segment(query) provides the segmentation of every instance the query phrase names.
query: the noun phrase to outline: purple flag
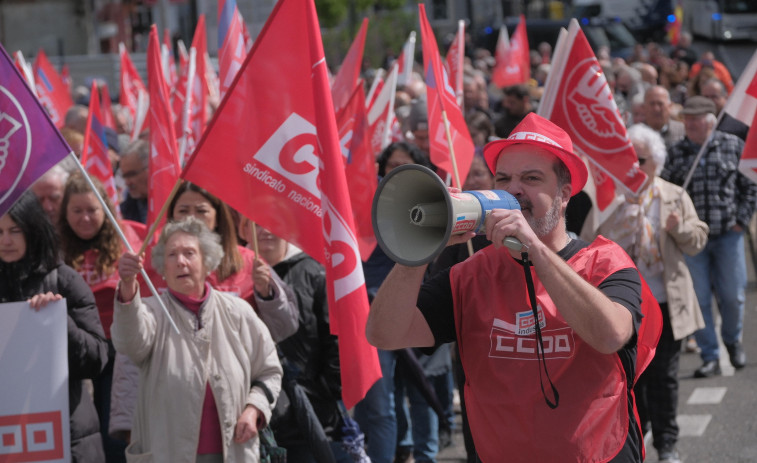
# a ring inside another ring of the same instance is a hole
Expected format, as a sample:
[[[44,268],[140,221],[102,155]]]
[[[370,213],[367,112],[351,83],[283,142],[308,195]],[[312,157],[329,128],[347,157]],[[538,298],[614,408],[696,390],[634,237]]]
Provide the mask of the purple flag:
[[[37,99],[32,93],[3,47],[0,44],[0,216],[6,213],[20,195],[30,187],[32,183],[71,152],[68,146]]]

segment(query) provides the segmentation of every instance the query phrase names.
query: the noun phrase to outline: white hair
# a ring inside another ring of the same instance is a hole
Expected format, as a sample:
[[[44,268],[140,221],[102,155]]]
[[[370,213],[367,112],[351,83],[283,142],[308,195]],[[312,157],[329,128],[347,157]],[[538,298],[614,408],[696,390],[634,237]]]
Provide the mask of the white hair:
[[[214,271],[220,263],[224,254],[220,236],[214,232],[210,231],[202,221],[190,216],[182,221],[174,222],[169,222],[164,226],[157,244],[154,247],[152,251],[152,265],[161,275],[165,275],[165,247],[169,238],[176,233],[181,232],[188,234],[197,238],[204,265],[209,272]]]
[[[664,141],[660,133],[643,123],[639,123],[631,126],[627,132],[628,136],[632,143],[636,143],[646,147],[654,161],[656,166],[655,175],[660,175],[666,161],[667,153]]]

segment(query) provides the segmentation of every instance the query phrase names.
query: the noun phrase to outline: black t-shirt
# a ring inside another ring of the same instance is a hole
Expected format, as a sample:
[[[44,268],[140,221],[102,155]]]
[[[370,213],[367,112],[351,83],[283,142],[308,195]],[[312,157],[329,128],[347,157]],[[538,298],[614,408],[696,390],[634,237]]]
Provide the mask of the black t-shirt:
[[[439,272],[423,284],[418,297],[417,306],[425,318],[435,338],[435,346],[456,341],[456,336],[452,290],[450,278],[450,267]],[[641,310],[641,283],[637,269],[630,268],[620,270],[608,276],[598,287],[609,299],[622,305],[631,312],[634,325],[634,332],[637,333],[643,316]],[[633,414],[633,400],[630,393],[635,373],[636,355],[636,334],[617,354],[620,359],[627,378],[628,387],[629,433],[623,448],[611,461],[612,463],[640,462],[642,441],[638,425]],[[590,244],[580,239],[573,239],[557,254],[566,261]]]

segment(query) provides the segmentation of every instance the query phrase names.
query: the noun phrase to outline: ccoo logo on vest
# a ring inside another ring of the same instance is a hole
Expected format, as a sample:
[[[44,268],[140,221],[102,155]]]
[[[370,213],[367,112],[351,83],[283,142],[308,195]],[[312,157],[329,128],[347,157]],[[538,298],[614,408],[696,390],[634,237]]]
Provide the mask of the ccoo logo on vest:
[[[15,192],[26,172],[31,157],[32,141],[32,131],[26,115],[20,103],[10,90],[0,85],[0,97],[4,100],[0,106],[6,111],[0,111],[0,204],[4,203]]]
[[[490,338],[489,358],[497,358],[523,360],[538,360],[537,353],[539,346],[535,335],[535,319],[531,310],[526,310],[515,314],[515,325],[494,317]],[[546,359],[567,358],[572,357],[575,350],[575,342],[572,329],[568,327],[561,327],[547,331],[545,318],[541,305],[537,305],[537,311],[543,342],[543,350],[542,354]]]

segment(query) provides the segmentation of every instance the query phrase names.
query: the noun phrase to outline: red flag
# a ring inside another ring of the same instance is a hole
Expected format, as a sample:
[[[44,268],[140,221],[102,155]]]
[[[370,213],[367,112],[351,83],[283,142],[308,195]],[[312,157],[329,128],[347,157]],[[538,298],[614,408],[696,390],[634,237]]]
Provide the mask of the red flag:
[[[498,87],[502,88],[513,85],[523,83],[528,81],[530,77],[530,64],[529,47],[526,29],[526,21],[524,16],[520,14],[520,19],[511,40],[508,41],[506,28],[503,26],[500,31],[500,35],[495,54],[495,66],[492,72],[492,80]]]
[[[70,70],[68,64],[63,64],[62,68],[61,69],[61,77],[62,81],[66,87],[70,87],[72,83],[72,78],[70,74]]]
[[[463,73],[465,53],[465,20],[458,20],[458,30],[445,58],[445,67],[450,78],[450,86],[454,89],[457,99],[458,105],[462,107],[463,101]]]
[[[345,107],[336,117],[342,151],[346,165],[346,178],[359,247],[361,259],[367,262],[377,243],[373,230],[371,215],[373,196],[378,185],[375,159],[371,147],[366,117],[365,100],[365,94],[362,85],[357,85],[352,96]]]
[[[367,136],[370,142],[370,151],[374,158],[387,146],[391,143],[391,132],[394,125],[398,124],[394,108],[396,88],[396,84],[398,76],[398,67],[396,63],[392,67],[386,80],[377,92],[375,97],[372,102],[368,105],[367,112]]]
[[[339,337],[343,399],[348,409],[354,406],[381,375],[376,351],[365,338],[368,304],[339,144],[318,21],[313,0],[280,0],[275,7],[201,141],[182,174],[184,178],[202,186],[251,219],[302,249],[326,267],[331,331]]]
[[[577,151],[585,156],[606,175],[636,194],[646,179],[646,175],[640,170],[636,155],[628,138],[623,121],[601,68],[575,18],[570,24],[567,34],[562,36],[555,49],[555,56],[539,109],[539,114],[557,124],[569,134]]]
[[[407,40],[403,46],[401,54],[397,61],[398,67],[398,86],[406,86],[411,82],[413,69],[415,61],[416,31],[411,31]]]
[[[674,7],[674,20],[668,23],[667,28],[667,36],[669,41],[672,46],[677,46],[680,39],[682,29],[683,19],[683,8],[679,0]]]
[[[368,25],[368,18],[364,18],[361,28],[352,43],[344,59],[334,80],[331,90],[334,106],[335,113],[339,113],[347,104],[352,95],[361,73],[362,61]]]
[[[163,66],[165,79],[171,89],[176,84],[178,77],[176,65],[174,58],[170,31],[166,28],[163,35],[163,43],[161,47],[162,64]]]
[[[111,162],[108,154],[105,128],[101,111],[97,84],[93,81],[91,91],[88,117],[84,135],[81,163],[90,174],[101,182],[105,189],[106,193],[117,212],[120,212],[118,207],[119,201],[118,193],[115,184]]]
[[[213,85],[209,80],[215,78],[213,69],[209,64],[207,49],[205,26],[205,16],[201,15],[198,22],[190,50],[188,66],[194,65],[194,73],[190,79],[188,68],[188,85],[184,103],[181,114],[181,131],[177,133],[180,140],[180,160],[183,164],[187,157],[193,152],[205,129],[205,123],[207,119],[207,104],[211,97],[211,89]]]
[[[236,0],[219,0],[218,7],[218,39],[219,55],[218,59],[220,82],[220,94],[222,98],[227,91],[238,71],[242,65],[246,55],[246,47],[243,30],[244,26],[242,17],[238,10]]]
[[[52,65],[48,59],[44,51],[40,49],[35,59],[33,67],[36,92],[40,101],[49,114],[51,119],[58,129],[63,127],[65,114],[69,108],[73,105],[73,101],[66,85],[59,74]]]
[[[757,184],[757,130],[751,130],[757,110],[757,50],[746,65],[734,87],[724,107],[723,111],[750,127],[747,136],[739,164],[739,171]]]
[[[427,91],[430,155],[431,161],[439,168],[453,175],[454,185],[461,188],[464,180],[467,176],[474,153],[474,146],[461,111],[458,105],[454,91],[450,86],[448,77],[443,67],[434,35],[425,13],[425,4],[419,3],[419,9],[425,76]],[[449,125],[449,139],[445,126],[445,114]],[[452,144],[452,153],[449,152]]]
[[[36,86],[34,80],[34,73],[32,67],[25,59],[21,51],[16,51],[14,54],[14,62],[17,68],[24,79],[28,85],[33,94],[36,96]]]
[[[41,176],[71,152],[71,151],[34,94],[7,54],[0,44],[0,216],[4,215],[21,195]]]
[[[131,115],[133,124],[131,136],[132,140],[137,138],[142,129],[146,112],[147,96],[148,94],[145,86],[134,65],[124,44],[120,42],[119,46],[120,64],[120,88],[119,103],[128,109]]]
[[[108,88],[107,83],[102,82],[100,86],[100,92],[102,100],[102,118],[101,120],[104,126],[114,130],[116,129],[115,119],[112,110],[111,103],[111,99]]]
[[[179,162],[172,115],[170,107],[168,86],[165,81],[161,61],[160,41],[156,27],[153,23],[149,37],[147,59],[150,105],[149,117],[150,133],[149,187],[147,224],[151,226],[156,221],[158,213],[168,198],[173,187],[177,183],[181,168]]]

